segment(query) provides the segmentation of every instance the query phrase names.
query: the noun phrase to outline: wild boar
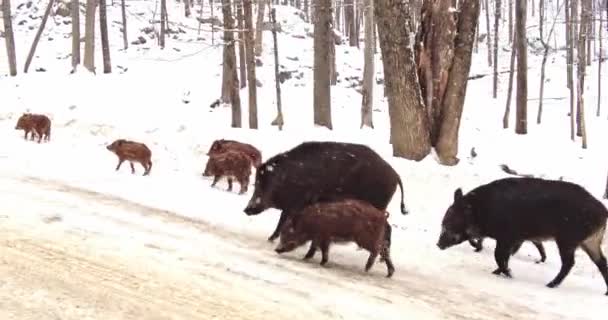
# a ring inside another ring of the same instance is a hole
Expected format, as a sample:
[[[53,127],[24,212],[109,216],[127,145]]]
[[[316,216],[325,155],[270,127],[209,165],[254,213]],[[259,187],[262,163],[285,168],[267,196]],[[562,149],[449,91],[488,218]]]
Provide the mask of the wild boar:
[[[361,144],[334,142],[321,142],[314,141],[303,143],[285,152],[275,155],[259,166],[256,172],[253,194],[244,211],[248,215],[256,215],[270,208],[281,210],[280,218],[274,231],[267,240],[272,241],[278,237],[283,223],[289,215],[299,212],[305,207],[313,203],[340,200],[348,198],[366,201],[381,211],[385,211],[398,186],[401,192],[401,213],[407,214],[404,199],[403,187],[400,177],[391,165],[370,148]],[[392,229],[387,221],[385,236],[386,248],[390,248]]]
[[[534,241],[530,241],[535,245],[541,257],[540,260],[537,260],[536,263],[542,263],[546,261],[546,253],[543,245],[542,242],[533,240]],[[482,251],[483,247],[483,238],[478,238],[480,239],[470,239],[468,240],[471,246],[475,248],[475,252],[479,252]],[[514,247],[511,253],[512,256],[518,251],[523,243],[524,242],[520,243]]]
[[[239,183],[241,187],[239,194],[243,194],[247,192],[251,173],[251,160],[249,156],[243,152],[235,150],[228,150],[222,153],[212,154],[208,160],[202,176],[215,176],[211,186],[214,187],[221,177],[227,177],[229,186],[227,191],[232,191],[232,178],[236,179]]]
[[[217,154],[222,153],[228,150],[237,150],[242,152],[250,157],[252,161],[252,165],[257,168],[261,164],[262,156],[260,151],[252,145],[232,140],[220,139],[214,141],[209,150],[207,154],[209,156]]]
[[[388,271],[387,277],[391,277],[395,270],[390,256],[385,248],[384,234],[388,215],[366,202],[353,199],[346,199],[339,201],[313,204],[304,208],[299,214],[291,216],[283,226],[280,235],[280,242],[275,251],[280,254],[291,251],[309,241],[314,251],[308,253],[304,256],[305,260],[312,258],[316,249],[320,248],[322,255],[321,265],[325,265],[328,261],[329,247],[331,243],[354,242],[360,247],[370,252],[365,268],[366,273],[373,265],[378,255],[382,255]]]
[[[28,134],[32,133],[30,134],[30,140],[33,141],[36,134],[38,137],[38,143],[41,143],[43,137],[45,141],[50,141],[51,129],[51,120],[45,115],[40,114],[24,113],[19,118],[15,127],[15,130],[25,130],[24,139],[27,140]]]
[[[129,160],[133,175],[135,172],[133,162],[137,162],[141,164],[145,170],[143,176],[149,175],[152,166],[151,155],[151,150],[143,143],[123,139],[119,139],[107,146],[107,150],[111,151],[117,155],[119,161],[115,171],[118,171],[125,160]]]
[[[575,264],[575,251],[580,246],[596,265],[608,288],[608,268],[606,259],[600,247],[606,227],[608,212],[604,205],[581,186],[570,182],[532,178],[504,178],[479,186],[465,195],[459,187],[455,192],[453,203],[447,210],[442,222],[442,229],[437,246],[442,250],[472,238],[490,237],[496,240],[495,258],[498,268],[492,272],[497,275],[503,274],[508,277],[512,277],[508,264],[511,251],[525,240],[536,241],[555,240],[558,247],[562,263],[558,275],[546,285],[551,288],[559,286]]]

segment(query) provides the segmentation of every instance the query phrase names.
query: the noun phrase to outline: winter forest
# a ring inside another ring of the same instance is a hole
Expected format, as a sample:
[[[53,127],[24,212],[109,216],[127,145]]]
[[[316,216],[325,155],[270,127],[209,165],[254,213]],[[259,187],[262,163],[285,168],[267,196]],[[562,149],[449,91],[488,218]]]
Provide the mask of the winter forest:
[[[0,0],[0,266],[0,319],[539,319],[597,319],[608,312],[605,228],[608,215],[608,113],[605,63],[608,56],[608,0]],[[515,177],[523,187],[490,183]]]

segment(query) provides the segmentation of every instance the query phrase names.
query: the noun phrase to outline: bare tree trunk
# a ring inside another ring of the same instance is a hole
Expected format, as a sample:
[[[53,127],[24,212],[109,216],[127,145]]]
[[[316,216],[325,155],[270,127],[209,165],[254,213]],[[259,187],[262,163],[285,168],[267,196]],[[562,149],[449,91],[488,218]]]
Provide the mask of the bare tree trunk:
[[[544,3],[545,5],[544,1],[546,0],[539,0],[539,33],[541,41],[543,38],[544,40],[544,29],[545,17],[544,10],[545,12]]]
[[[107,23],[106,4],[105,0],[99,0],[99,11],[100,31],[102,48],[103,66],[104,73],[111,73],[111,60],[109,46],[108,32]]]
[[[567,51],[566,56],[567,69],[566,67],[567,75],[567,88],[572,89],[571,82],[572,84],[572,65],[573,61],[572,52],[567,48],[570,48],[570,44],[572,41],[571,23],[570,12],[571,12],[570,7],[570,0],[564,0],[565,10],[565,25],[566,37],[565,35]]]
[[[214,6],[213,4],[214,0],[209,0],[210,6],[211,18],[212,24],[211,22],[211,27],[212,41],[211,39],[212,45],[214,45],[215,31],[215,26],[213,22],[214,20]]]
[[[128,43],[127,28],[126,9],[125,4],[125,0],[121,0],[121,10],[123,29],[123,40],[124,50],[127,50],[128,48]],[[77,1],[79,0],[74,0]]]
[[[191,7],[190,0],[184,0],[184,9],[185,17],[190,17],[191,13]]]
[[[466,94],[467,82],[471,64],[475,30],[478,24],[479,8],[479,2],[476,0],[461,0],[458,21],[456,36],[454,43],[454,56],[448,79],[443,102],[439,138],[435,147],[441,164],[446,165],[455,165],[460,161],[457,157],[458,151],[458,137],[460,122]]]
[[[344,35],[349,38],[349,44],[351,43],[350,36],[352,29],[354,17],[354,8],[353,6],[354,0],[344,0],[344,20],[345,26],[344,31]]]
[[[309,0],[304,0],[304,5],[303,5],[305,13],[305,18],[306,22],[310,22],[310,15]]]
[[[527,9],[527,2],[524,0],[520,0],[515,3],[517,38],[517,65],[516,116],[516,125],[515,132],[518,134],[527,134],[527,86],[527,52],[526,31]]]
[[[588,30],[587,32],[589,17],[589,6],[584,2],[581,3],[581,7],[579,28],[578,47],[577,80],[577,99],[578,109],[577,107],[578,126],[577,130],[582,138],[582,148],[587,149],[587,134],[585,125],[584,108],[585,75],[586,63],[586,51]]]
[[[494,40],[493,57],[494,63],[493,67],[494,71],[493,82],[493,98],[495,99],[497,98],[498,82],[498,54],[499,32],[499,25],[501,13],[501,0],[495,0],[494,31]]]
[[[267,0],[257,0],[258,8],[255,35],[255,46],[254,50],[255,52],[255,56],[260,57],[263,51],[263,24],[264,17],[265,13],[265,9]]]
[[[167,25],[166,16],[167,18],[166,0],[162,0],[160,1],[161,5],[161,28],[160,35],[159,39],[161,48],[164,49],[165,45],[166,23]]]
[[[46,24],[47,21],[54,2],[54,0],[49,0],[48,4],[40,25],[33,42],[28,55],[26,61],[24,69],[24,73],[27,73],[28,69],[32,60],[42,33]],[[10,16],[7,18],[10,19]]]
[[[80,11],[79,0],[71,0],[71,9],[70,7],[72,22],[72,72],[76,72],[77,65],[79,65],[81,61],[80,42]]]
[[[17,76],[16,48],[15,47],[14,35],[12,26],[11,5],[10,0],[2,0],[2,10],[4,30],[5,43],[6,47],[9,66],[9,72],[11,76]]]
[[[245,27],[247,30],[245,34],[247,67],[247,75],[249,86],[248,98],[249,106],[249,128],[254,129],[258,128],[257,94],[256,77],[256,68],[254,52],[254,37],[252,3],[253,0],[244,0],[244,11]]]
[[[335,28],[336,26],[339,31],[342,31],[341,20],[342,5],[342,0],[336,0],[336,3],[335,8],[336,6],[335,15]]]
[[[239,92],[238,76],[236,66],[235,42],[233,33],[234,23],[232,15],[231,2],[230,0],[222,0],[222,8],[224,24],[223,23],[224,33],[224,64],[229,72],[224,74],[226,82],[227,91],[229,92],[230,102],[232,106],[232,118],[231,127],[242,127],[241,104]]]
[[[235,0],[236,4],[237,20],[237,28],[239,31],[237,32],[238,38],[239,64],[239,70],[240,88],[245,88],[247,85],[247,63],[246,58],[244,33],[243,31],[244,27],[243,4],[243,0]]]
[[[393,155],[407,159],[419,161],[425,158],[431,152],[431,144],[424,104],[421,96],[414,58],[412,32],[408,20],[409,2],[404,2],[400,0],[384,0],[376,2],[374,8],[378,26],[378,31],[382,57],[388,101],[391,133],[390,141],[393,148]]]
[[[603,199],[608,199],[608,177],[607,180],[605,190],[603,197]]]
[[[514,33],[513,18],[513,2],[514,0],[508,0],[508,5],[509,17],[508,21],[509,35],[509,43],[513,43],[514,39],[513,37]]]
[[[330,85],[333,86],[337,84],[338,74],[337,70],[336,57],[336,49],[335,45],[333,29],[329,32],[331,33],[330,40],[329,45],[328,43],[329,48],[330,66]]]
[[[517,50],[517,41],[516,30],[515,35],[512,45],[510,63],[510,68],[507,93],[507,97],[503,119],[503,129],[507,129],[509,126],[510,106],[511,104],[513,87],[513,83],[515,71],[515,65]]]
[[[602,38],[603,34],[603,29],[602,12],[600,7],[599,14],[600,21],[599,24],[599,48],[598,71],[598,84],[597,105],[596,116],[600,117],[601,113],[601,108],[602,80],[601,82],[602,77],[602,73],[603,51],[603,42]]]
[[[361,122],[360,127],[366,126],[374,129],[373,120],[373,104],[374,64],[374,14],[373,10],[374,2],[373,0],[366,0],[364,6],[363,10],[365,17],[365,31],[364,68],[363,74],[362,97]]]
[[[349,45],[352,47],[357,46],[357,45],[359,41],[359,35],[357,31],[357,24],[356,17],[355,2],[354,0],[350,0],[350,16],[351,16],[348,27],[349,27]]]
[[[83,66],[89,71],[95,73],[95,65],[94,61],[95,53],[95,20],[97,4],[97,0],[86,0],[85,25],[85,36],[84,55]]]
[[[284,124],[282,109],[281,93],[280,89],[279,72],[278,46],[276,30],[276,15],[275,10],[273,7],[270,11],[270,19],[269,19],[272,24],[272,31],[274,47],[275,83],[276,95],[277,111],[277,115],[271,124],[278,127],[281,131]],[[305,0],[305,7],[309,3]]]
[[[331,66],[329,54],[329,41],[333,40],[330,36],[332,18],[331,5],[331,0],[316,0],[314,27],[314,66],[313,75],[314,79],[313,90],[314,97],[313,101],[314,115],[314,124],[325,127],[332,130],[331,105],[330,72]]]
[[[490,9],[489,5],[488,0],[484,0],[485,6],[486,26],[487,34],[486,32],[487,38],[486,36],[487,50],[487,54],[488,66],[492,66],[492,43],[490,18]],[[527,0],[522,0],[525,1]]]
[[[537,124],[541,123],[542,114],[543,110],[544,90],[545,76],[545,68],[548,57],[550,47],[548,42],[552,35],[554,31],[557,19],[562,7],[560,6],[554,18],[548,35],[547,40],[540,39],[541,43],[544,47],[542,63],[541,64],[541,76],[539,90],[539,103],[537,115]],[[539,15],[543,16],[543,10],[539,10]],[[543,0],[540,2],[543,3]]]
[[[573,64],[574,60],[574,36],[572,19],[575,17],[572,14],[572,8],[575,4],[574,0],[566,0],[566,5],[570,4],[570,7],[567,7],[566,10],[567,40],[567,47],[569,59],[568,66],[569,71],[567,77],[568,86],[570,93],[570,122],[571,140],[574,141],[575,139],[576,127],[576,122],[574,94]]]

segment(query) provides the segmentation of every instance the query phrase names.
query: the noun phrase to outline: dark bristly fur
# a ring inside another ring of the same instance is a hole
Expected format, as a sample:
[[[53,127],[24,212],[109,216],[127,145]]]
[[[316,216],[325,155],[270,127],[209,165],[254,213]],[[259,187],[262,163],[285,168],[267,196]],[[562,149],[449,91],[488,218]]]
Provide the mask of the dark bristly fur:
[[[133,141],[122,139],[118,139],[106,147],[107,150],[111,151],[117,155],[119,161],[115,171],[118,171],[125,160],[129,160],[133,175],[135,172],[133,162],[138,162],[145,168],[144,176],[149,175],[152,166],[151,155],[151,151],[145,144]]]
[[[251,158],[252,165],[256,168],[260,166],[262,160],[262,156],[260,151],[256,148],[250,144],[240,142],[233,140],[220,139],[214,141],[206,155],[211,156],[217,154],[222,153],[228,150],[235,150],[243,152]]]
[[[214,187],[221,177],[227,177],[229,186],[227,191],[232,191],[232,179],[236,179],[239,183],[241,187],[239,194],[243,194],[247,192],[251,173],[251,158],[243,152],[236,150],[228,150],[222,153],[212,154],[208,160],[204,171],[203,176],[215,176],[211,186]]]
[[[384,249],[385,243],[384,238],[387,214],[366,202],[352,199],[346,199],[342,201],[319,203],[305,207],[299,214],[291,216],[283,226],[280,237],[280,243],[275,250],[278,254],[294,250],[308,241],[312,242],[311,246],[313,250],[304,256],[304,260],[312,258],[317,248],[321,249],[322,255],[321,265],[325,265],[328,261],[328,251],[331,243],[354,242],[360,247],[370,252],[365,268],[366,273],[373,265],[378,255],[382,255],[388,271],[387,277],[391,277],[394,272],[394,267],[388,251]]]
[[[405,207],[402,182],[396,171],[371,148],[360,144],[333,142],[305,142],[292,149],[274,156],[262,164],[256,172],[254,193],[244,211],[248,215],[256,215],[270,208],[275,208],[282,211],[275,230],[268,239],[272,241],[278,237],[282,225],[287,217],[307,206],[318,202],[333,201],[349,198],[363,200],[382,211],[386,209],[398,186],[401,191],[401,213],[408,214]],[[388,249],[389,248],[392,230],[391,226],[387,223],[385,235]]]
[[[45,115],[39,114],[25,113],[20,116],[15,127],[15,130],[25,130],[24,139],[27,140],[28,134],[31,133],[30,140],[34,140],[35,135],[38,136],[38,143],[41,143],[43,137],[45,141],[50,141],[51,131],[51,120]]]
[[[562,264],[558,275],[546,285],[551,288],[559,286],[574,265],[576,248],[581,247],[596,265],[608,288],[608,268],[606,259],[602,251],[601,244],[605,231],[608,212],[604,205],[582,187],[574,183],[536,178],[505,178],[477,187],[464,196],[460,188],[455,191],[453,204],[448,208],[442,222],[442,230],[437,246],[442,250],[472,238],[490,237],[496,240],[495,259],[498,267],[493,273],[511,277],[511,272],[508,265],[511,252],[525,241],[539,241],[554,240],[558,246]]]

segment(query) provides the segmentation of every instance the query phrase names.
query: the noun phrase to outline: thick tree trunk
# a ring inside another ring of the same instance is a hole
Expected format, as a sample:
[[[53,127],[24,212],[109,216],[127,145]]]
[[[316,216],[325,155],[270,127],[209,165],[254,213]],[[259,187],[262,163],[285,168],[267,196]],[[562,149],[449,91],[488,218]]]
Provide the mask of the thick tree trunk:
[[[111,73],[111,59],[110,54],[108,34],[107,19],[106,8],[106,4],[105,0],[99,0],[99,14],[101,43],[102,47],[103,71],[105,73]]]
[[[123,45],[125,50],[129,49],[128,48],[127,24],[126,11],[125,0],[121,0],[121,10],[123,29]],[[74,0],[77,1],[79,0]]]
[[[314,66],[313,75],[314,79],[313,90],[314,97],[313,101],[314,115],[314,124],[325,127],[333,130],[331,114],[330,73],[331,65],[329,47],[329,41],[333,41],[331,34],[331,25],[332,19],[331,4],[331,0],[316,0],[314,31]]]
[[[421,20],[415,46],[419,80],[422,94],[425,100],[432,146],[436,145],[441,124],[441,110],[446,89],[448,82],[448,78],[454,55],[454,40],[457,33],[456,28],[455,16],[450,10],[450,1],[426,1],[421,10]]]
[[[509,17],[508,21],[509,35],[509,43],[513,43],[514,39],[514,35],[513,16],[513,2],[514,0],[508,0],[508,5]]]
[[[460,161],[457,157],[458,151],[458,135],[461,117],[466,95],[467,84],[467,80],[470,70],[475,31],[478,23],[479,9],[479,2],[476,0],[462,0],[458,19],[457,34],[455,39],[453,63],[449,73],[446,90],[444,96],[441,118],[442,119],[438,141],[435,147],[436,151],[441,163],[445,165],[455,165]]]
[[[256,24],[255,35],[255,45],[254,49],[255,53],[255,56],[260,57],[263,51],[263,27],[262,29],[267,0],[258,0],[257,3],[258,7]]]
[[[388,101],[391,132],[390,142],[393,148],[393,155],[404,158],[419,161],[425,158],[431,152],[431,144],[424,104],[421,96],[414,58],[412,32],[408,20],[408,3],[398,0],[384,0],[375,3],[375,15],[377,20],[379,36]]]
[[[94,61],[95,53],[95,20],[97,4],[97,0],[86,0],[85,25],[85,36],[84,55],[83,66],[91,72],[95,73],[95,65]]]
[[[257,96],[256,75],[256,68],[254,52],[254,33],[252,17],[253,13],[252,6],[252,0],[244,0],[244,16],[246,32],[245,33],[247,67],[247,75],[249,86],[248,96],[249,108],[249,128],[254,129],[258,128]]]
[[[27,73],[29,67],[34,55],[39,41],[42,33],[44,29],[53,5],[54,1],[55,0],[49,0],[48,4],[40,25],[33,42],[26,60],[24,69],[24,73]],[[10,20],[10,15],[9,18]]]
[[[365,32],[364,67],[363,75],[362,96],[361,123],[360,127],[366,126],[374,129],[373,120],[373,102],[374,68],[374,25],[375,25],[373,8],[374,4],[374,0],[365,0],[365,2],[363,10],[365,18],[364,24]]]
[[[163,50],[165,46],[165,39],[167,22],[166,19],[167,17],[166,0],[160,0],[161,6],[161,16],[160,23],[161,23],[159,40],[160,46]]]
[[[191,9],[190,0],[184,0],[184,9],[185,17],[190,17],[191,13]]]
[[[527,48],[526,33],[527,1],[516,1],[515,7],[516,17],[516,33],[518,38],[517,43],[517,61],[516,106],[516,123],[515,132],[518,134],[527,134],[527,99],[528,95],[527,74]]]
[[[231,104],[232,116],[231,127],[242,127],[241,104],[239,92],[238,75],[237,73],[235,47],[233,31],[234,25],[230,0],[222,0],[222,9],[224,25],[224,64],[227,71],[224,75],[227,79],[224,79],[229,96],[229,100]]]
[[[345,25],[344,32],[345,36],[349,38],[349,44],[353,43],[352,42],[351,38],[351,32],[353,32],[354,20],[354,0],[344,0],[344,21]]]
[[[237,28],[239,31],[237,32],[238,38],[239,64],[239,72],[240,88],[245,88],[247,85],[247,65],[245,47],[245,38],[243,30],[244,28],[243,3],[244,0],[235,0],[236,4],[237,20]]]
[[[74,72],[81,61],[80,34],[80,11],[79,0],[71,0],[71,9],[70,7],[72,22],[72,35],[71,33],[72,41],[72,72]]]
[[[9,66],[9,73],[12,77],[17,75],[16,48],[15,47],[14,34],[12,26],[11,8],[11,4],[10,0],[2,0],[2,8],[4,31],[5,43],[7,51],[8,62]]]

